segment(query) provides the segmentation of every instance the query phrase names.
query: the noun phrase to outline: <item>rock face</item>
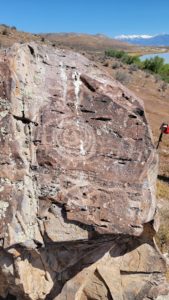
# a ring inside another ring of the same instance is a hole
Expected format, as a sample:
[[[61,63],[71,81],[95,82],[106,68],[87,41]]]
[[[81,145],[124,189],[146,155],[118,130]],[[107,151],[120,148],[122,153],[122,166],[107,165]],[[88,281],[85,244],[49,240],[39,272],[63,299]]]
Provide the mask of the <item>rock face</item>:
[[[92,300],[116,300],[153,299],[168,291],[163,283],[163,275],[165,271],[165,262],[156,249],[153,240],[154,232],[154,219],[156,211],[155,186],[157,173],[157,156],[153,145],[142,102],[98,67],[84,57],[76,53],[33,44],[16,45],[0,55],[0,181],[0,241],[1,245],[0,256],[0,296],[5,299]]]

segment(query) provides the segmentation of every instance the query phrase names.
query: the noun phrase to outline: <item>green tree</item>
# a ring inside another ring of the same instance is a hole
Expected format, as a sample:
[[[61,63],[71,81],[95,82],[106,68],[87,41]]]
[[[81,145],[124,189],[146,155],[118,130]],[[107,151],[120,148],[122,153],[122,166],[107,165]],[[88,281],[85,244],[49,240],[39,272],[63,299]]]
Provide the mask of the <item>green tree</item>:
[[[144,69],[150,70],[151,71],[155,73],[159,73],[162,68],[164,65],[164,59],[158,56],[153,57],[155,58],[146,59],[144,62]]]

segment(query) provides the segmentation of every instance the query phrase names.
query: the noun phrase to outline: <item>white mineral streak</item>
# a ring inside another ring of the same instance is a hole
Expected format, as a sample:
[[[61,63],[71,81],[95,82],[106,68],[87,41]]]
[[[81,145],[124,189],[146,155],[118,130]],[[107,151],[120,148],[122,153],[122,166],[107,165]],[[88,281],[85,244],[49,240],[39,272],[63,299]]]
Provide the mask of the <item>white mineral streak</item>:
[[[2,201],[1,199],[0,204],[0,220],[2,217],[6,217],[5,216],[6,211],[9,206],[9,203],[5,201]]]
[[[76,98],[75,105],[77,113],[78,115],[78,110],[80,102],[79,94],[80,90],[81,82],[80,77],[80,73],[76,72],[74,72],[72,76],[73,80],[73,82],[75,89],[75,94]]]
[[[81,82],[80,77],[80,73],[76,72],[75,72],[72,77],[73,77],[73,81],[75,89],[75,95],[76,97],[75,106],[77,114],[78,117],[79,115],[79,111],[78,111],[80,103],[80,97],[79,97]],[[80,143],[79,147],[80,152],[80,156],[84,157],[86,153],[84,145],[84,142],[81,136],[81,133],[80,136]],[[80,180],[82,184],[84,180],[83,172],[81,172],[80,175]],[[77,126],[80,134],[80,128],[82,125],[83,124],[79,124],[79,120],[77,120]],[[85,161],[83,161],[84,163],[85,165]],[[85,127],[84,128],[85,130]]]
[[[83,157],[86,153],[86,152],[84,148],[84,144],[83,140],[80,140],[80,153]]]
[[[61,62],[60,67],[60,75],[62,83],[63,91],[63,99],[64,103],[66,102],[67,92],[67,78],[66,69],[63,63],[64,62]]]
[[[75,106],[77,114],[77,116],[79,115],[79,111],[78,110],[80,103],[80,99],[79,95],[81,83],[80,77],[80,73],[76,72],[74,74],[73,72],[72,79],[73,77],[73,82],[75,89],[75,95],[76,97]],[[82,139],[80,139],[80,155],[85,156],[86,152],[84,148],[84,143]],[[77,126],[79,131],[80,131],[80,127],[79,120],[77,120]]]
[[[8,111],[4,111],[0,112],[0,119],[5,117],[8,113]]]

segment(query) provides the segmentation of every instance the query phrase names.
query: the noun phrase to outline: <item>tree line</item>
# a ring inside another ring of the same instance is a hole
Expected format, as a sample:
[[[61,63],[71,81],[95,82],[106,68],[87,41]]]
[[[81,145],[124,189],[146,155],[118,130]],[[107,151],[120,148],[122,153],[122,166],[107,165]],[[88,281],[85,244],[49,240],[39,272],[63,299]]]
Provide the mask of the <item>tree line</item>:
[[[105,51],[105,55],[108,57],[112,57],[116,58],[122,62],[129,65],[134,65],[143,70],[147,70],[153,73],[160,75],[161,79],[167,82],[169,82],[169,64],[166,64],[163,58],[159,57],[158,55],[152,58],[141,61],[140,57],[138,56],[134,56],[130,55],[126,52],[121,50],[109,49]]]

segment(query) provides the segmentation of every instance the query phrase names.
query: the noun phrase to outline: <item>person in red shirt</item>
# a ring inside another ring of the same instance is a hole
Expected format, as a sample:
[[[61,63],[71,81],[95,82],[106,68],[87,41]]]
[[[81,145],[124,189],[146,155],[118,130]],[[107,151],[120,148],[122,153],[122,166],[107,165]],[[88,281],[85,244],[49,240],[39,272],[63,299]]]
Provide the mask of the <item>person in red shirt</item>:
[[[160,127],[161,132],[159,138],[158,143],[156,149],[158,149],[159,145],[162,140],[163,133],[164,134],[169,134],[169,125],[166,123],[162,123],[162,125]]]
[[[165,134],[169,134],[169,125],[165,123],[163,123],[160,128],[163,133]]]

